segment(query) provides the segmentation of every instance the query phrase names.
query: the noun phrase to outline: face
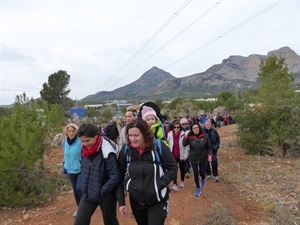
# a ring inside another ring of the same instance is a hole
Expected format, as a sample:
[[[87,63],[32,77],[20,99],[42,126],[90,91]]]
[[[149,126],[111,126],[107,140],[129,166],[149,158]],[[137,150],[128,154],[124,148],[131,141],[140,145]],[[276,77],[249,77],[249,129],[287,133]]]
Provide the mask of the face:
[[[128,124],[136,117],[132,114],[134,113],[130,111],[127,111],[125,115],[126,124]]]
[[[68,126],[67,132],[67,136],[71,139],[73,139],[76,135],[76,129],[74,127],[70,126],[69,128]]]
[[[148,115],[145,119],[145,120],[150,127],[156,123],[156,117],[153,115]]]
[[[204,125],[207,130],[210,130],[212,126],[211,123],[205,123],[205,125]]]
[[[181,123],[182,126],[185,130],[187,127],[188,123]]]
[[[193,127],[192,125],[192,130],[195,135],[198,135],[200,133],[200,129],[198,125],[194,125]]]
[[[95,144],[97,137],[98,136],[93,137],[81,136],[80,139],[84,147],[85,146],[86,148],[90,148]]]
[[[175,133],[179,133],[180,131],[180,125],[178,124],[174,124],[174,131]]]
[[[130,142],[134,148],[140,148],[145,146],[145,143],[144,138],[141,132],[138,128],[134,127],[135,128],[131,128],[128,130],[128,134]]]

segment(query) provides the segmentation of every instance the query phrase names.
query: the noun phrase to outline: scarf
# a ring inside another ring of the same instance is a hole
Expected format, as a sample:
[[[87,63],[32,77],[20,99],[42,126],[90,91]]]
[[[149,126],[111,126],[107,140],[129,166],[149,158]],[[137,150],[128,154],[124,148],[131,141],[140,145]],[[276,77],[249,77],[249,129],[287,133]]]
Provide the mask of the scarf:
[[[134,145],[130,144],[131,147],[135,149],[136,149],[137,152],[141,155],[145,152],[146,148],[147,147],[137,148],[133,147],[133,146]]]
[[[70,145],[76,141],[77,135],[72,139],[71,140],[68,136],[67,139],[67,143]]]
[[[99,135],[98,135],[95,143],[92,147],[88,148],[84,146],[82,146],[82,157],[89,157],[95,154],[99,148],[100,144],[102,140],[101,136]]]

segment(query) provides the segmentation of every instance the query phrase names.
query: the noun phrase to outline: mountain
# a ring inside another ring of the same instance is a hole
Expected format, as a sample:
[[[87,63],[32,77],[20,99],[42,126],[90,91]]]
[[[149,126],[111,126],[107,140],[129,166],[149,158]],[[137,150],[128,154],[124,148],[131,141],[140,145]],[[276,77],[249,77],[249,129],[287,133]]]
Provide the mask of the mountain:
[[[235,92],[239,89],[243,91],[258,86],[257,75],[259,69],[260,63],[270,56],[279,56],[286,59],[285,61],[289,69],[295,76],[295,83],[300,83],[300,56],[296,54],[293,50],[288,47],[283,47],[277,50],[271,51],[266,55],[262,55],[254,54],[247,57],[239,56],[230,56],[221,63],[212,66],[204,72],[195,74],[180,78],[176,78],[169,73],[161,69],[154,67],[147,71],[137,80],[123,87],[118,88],[113,91],[102,91],[92,95],[90,95],[82,99],[81,102],[99,102],[113,100],[146,100],[165,99],[177,97],[204,97],[211,94],[217,94],[224,91]]]

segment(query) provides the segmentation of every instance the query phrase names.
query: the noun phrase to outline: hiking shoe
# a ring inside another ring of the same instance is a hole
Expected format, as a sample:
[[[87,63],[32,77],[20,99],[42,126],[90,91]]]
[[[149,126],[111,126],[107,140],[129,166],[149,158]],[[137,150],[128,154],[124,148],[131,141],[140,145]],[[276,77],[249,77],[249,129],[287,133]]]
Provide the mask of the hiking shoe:
[[[205,183],[205,179],[201,180],[201,186],[204,187],[205,187],[206,181]]]
[[[177,192],[178,190],[177,184],[176,186],[175,184],[171,187],[171,191],[172,190]]]
[[[188,172],[185,174],[185,178],[189,178],[190,176],[190,172]]]
[[[196,197],[200,197],[201,192],[200,188],[196,188],[195,195]]]
[[[206,178],[208,180],[210,180],[211,179],[211,175],[207,175]]]
[[[217,175],[216,177],[215,175],[214,180],[215,182],[219,182],[220,181]]]
[[[180,188],[184,188],[184,182],[182,180],[180,183]]]
[[[77,216],[78,206],[73,214],[73,217],[76,217]]]

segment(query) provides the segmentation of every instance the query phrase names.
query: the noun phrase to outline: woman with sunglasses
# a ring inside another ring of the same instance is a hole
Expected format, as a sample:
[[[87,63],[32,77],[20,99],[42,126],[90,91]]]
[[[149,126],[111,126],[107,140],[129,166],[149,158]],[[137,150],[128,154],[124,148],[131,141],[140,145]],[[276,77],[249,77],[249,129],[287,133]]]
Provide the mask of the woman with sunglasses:
[[[201,193],[199,181],[199,172],[200,170],[201,182],[201,186],[205,188],[205,175],[206,171],[207,161],[211,162],[212,160],[212,153],[213,153],[212,149],[211,142],[207,134],[205,134],[201,128],[199,123],[198,122],[194,122],[191,126],[191,130],[186,132],[183,139],[183,146],[190,146],[189,155],[188,157],[191,164],[194,176],[194,179],[196,187],[195,196],[199,197]]]
[[[184,147],[182,143],[183,143],[183,140],[185,133],[182,129],[181,125],[179,121],[175,120],[172,125],[173,125],[173,130],[170,131],[167,136],[167,139],[171,152],[177,163],[177,166],[179,163],[180,175],[181,179],[180,186],[182,189],[184,186],[184,180],[186,171],[185,170],[186,166],[185,160],[186,160],[188,156],[189,146]],[[170,190],[177,191],[178,191],[177,180],[177,172],[176,175],[173,181],[173,185]]]

